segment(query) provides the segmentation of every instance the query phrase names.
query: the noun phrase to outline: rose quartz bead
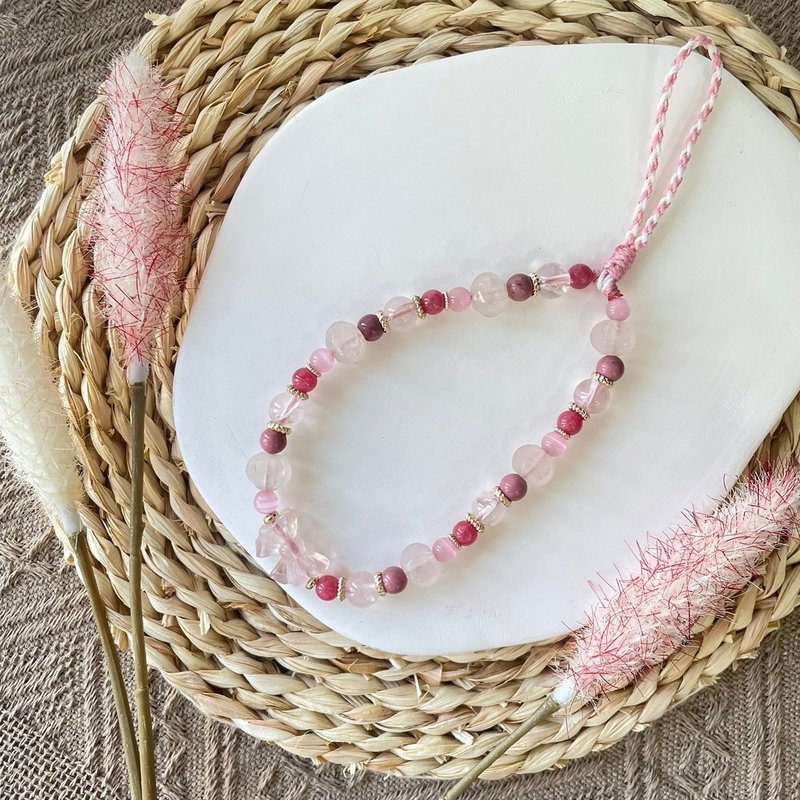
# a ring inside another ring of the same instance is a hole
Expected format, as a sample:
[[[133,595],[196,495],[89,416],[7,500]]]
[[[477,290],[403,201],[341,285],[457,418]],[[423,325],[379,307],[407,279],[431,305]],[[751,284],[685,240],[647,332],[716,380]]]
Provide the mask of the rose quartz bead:
[[[338,592],[338,578],[332,575],[325,575],[318,577],[315,586],[315,592],[320,599],[326,601],[331,601],[337,598]]]
[[[406,587],[408,583],[408,578],[405,572],[401,567],[395,566],[390,566],[382,571],[382,580],[384,588],[387,594],[397,594],[403,591]]]
[[[335,364],[335,359],[333,353],[329,350],[325,348],[318,348],[312,352],[309,361],[310,365],[322,374],[329,372]]]
[[[410,583],[422,587],[432,586],[439,579],[441,568],[430,547],[421,543],[415,543],[408,545],[401,553],[401,563]]]
[[[311,392],[317,386],[318,380],[316,376],[306,367],[301,367],[294,372],[292,378],[291,383],[293,387],[300,391],[307,393]]]
[[[588,379],[581,382],[576,386],[573,397],[575,403],[585,410],[590,414],[599,413],[606,409],[610,401],[611,395],[610,388],[592,379]]]
[[[625,297],[619,297],[609,301],[606,306],[606,314],[609,319],[617,321],[623,321],[629,318],[631,311],[629,303]]]
[[[505,508],[496,496],[493,491],[487,491],[482,493],[473,501],[472,512],[482,523],[488,527],[496,525],[501,521],[504,515]]]
[[[457,287],[449,290],[448,295],[449,305],[450,309],[456,312],[460,312],[464,311],[470,307],[472,303],[472,298],[469,290],[463,287]]]
[[[576,411],[568,410],[561,413],[557,420],[557,426],[571,436],[579,433],[583,426],[583,419]]]
[[[512,468],[526,480],[529,486],[542,486],[551,480],[554,472],[554,462],[539,445],[528,444],[522,446],[516,450],[512,458]]]
[[[303,400],[287,392],[282,392],[273,398],[269,406],[268,412],[271,420],[282,425],[291,426],[301,421],[304,414]]]
[[[373,604],[378,598],[378,592],[375,583],[374,577],[371,573],[364,571],[359,571],[348,577],[345,586],[345,597],[351,604],[357,607],[367,607]]]
[[[254,507],[257,512],[261,514],[268,515],[276,511],[279,501],[278,495],[272,491],[269,490],[265,491],[260,491],[255,495],[254,502]]]
[[[465,547],[470,546],[476,542],[478,537],[478,532],[474,525],[467,520],[461,520],[455,524],[452,530],[452,535],[460,546]]]
[[[348,322],[340,321],[332,324],[329,328],[326,335],[326,346],[333,354],[336,360],[345,364],[354,364],[359,362],[364,355],[366,341],[356,326]]]
[[[541,285],[541,293],[543,296],[551,299],[560,297],[570,289],[571,283],[569,272],[561,265],[554,263],[548,263],[541,266],[536,272],[540,279]]]
[[[442,537],[433,542],[432,551],[435,558],[439,563],[444,563],[455,559],[458,553],[458,549],[449,537]]]
[[[562,455],[567,449],[567,440],[562,436],[555,432],[549,432],[543,436],[541,443],[542,448],[550,457],[557,457]]]
[[[629,321],[616,321],[608,319],[596,324],[590,333],[590,340],[593,347],[600,353],[614,355],[624,355],[634,347],[636,340],[634,328]]]
[[[569,268],[570,284],[573,289],[581,290],[592,284],[595,279],[594,271],[588,265],[578,263]]]
[[[617,381],[623,377],[625,370],[624,362],[617,356],[610,355],[601,357],[598,361],[595,370],[600,374],[612,381]]]
[[[290,463],[284,456],[260,452],[248,460],[246,467],[246,473],[249,480],[254,484],[256,488],[263,491],[280,489],[287,484],[291,477],[292,471]]]
[[[495,317],[506,308],[509,300],[505,282],[497,274],[486,272],[478,275],[473,282],[471,287],[472,303],[474,308],[482,315],[486,317]]]
[[[285,433],[268,428],[262,432],[260,439],[260,444],[262,448],[266,453],[275,454],[282,452],[285,448],[287,443],[287,437]]]
[[[391,331],[400,332],[408,330],[414,326],[419,320],[415,304],[410,298],[399,296],[391,299],[384,305],[383,312],[389,320]]]
[[[443,292],[436,290],[428,290],[421,296],[420,301],[422,307],[426,314],[433,315],[437,315],[445,309],[445,298]]]
[[[527,492],[527,482],[520,474],[510,473],[502,478],[499,484],[499,488],[510,501],[515,502],[524,498]]]

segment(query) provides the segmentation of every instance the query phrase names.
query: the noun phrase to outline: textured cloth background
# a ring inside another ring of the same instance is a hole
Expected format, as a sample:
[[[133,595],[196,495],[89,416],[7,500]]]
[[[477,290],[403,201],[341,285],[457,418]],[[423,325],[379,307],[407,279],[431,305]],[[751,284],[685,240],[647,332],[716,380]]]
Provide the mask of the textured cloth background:
[[[125,800],[128,794],[110,695],[105,683],[101,651],[91,626],[89,610],[74,572],[64,568],[61,550],[48,528],[0,463],[0,799],[5,800]],[[771,800],[800,797],[800,614],[765,642],[756,659],[725,675],[720,682],[643,733],[634,734],[607,752],[594,754],[560,771],[481,785],[468,796],[473,800],[544,798],[551,800],[678,800]],[[49,158],[68,135],[80,110],[89,102],[112,56],[137,39],[149,26],[142,16],[148,10],[167,12],[170,4],[139,0],[0,0],[0,247],[7,247],[41,190]],[[438,795],[436,783],[348,773],[331,765],[321,769],[202,716],[154,674],[152,681],[161,797],[168,800],[433,800]],[[796,0],[740,0],[739,4],[779,43],[786,46],[795,64],[800,63],[800,6]]]

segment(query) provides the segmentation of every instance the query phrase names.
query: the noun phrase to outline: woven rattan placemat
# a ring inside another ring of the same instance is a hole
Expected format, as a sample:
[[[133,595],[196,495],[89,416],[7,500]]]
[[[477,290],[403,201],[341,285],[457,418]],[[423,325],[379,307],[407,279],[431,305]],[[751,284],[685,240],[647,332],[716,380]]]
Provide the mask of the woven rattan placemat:
[[[552,680],[544,670],[555,647],[515,647],[469,657],[418,662],[357,650],[288,602],[279,587],[255,572],[226,543],[194,497],[174,442],[170,403],[171,367],[185,317],[178,320],[174,340],[165,341],[147,433],[149,450],[147,555],[148,631],[152,660],[173,686],[189,696],[201,709],[304,757],[404,774],[455,777],[501,736],[501,726],[523,719]],[[689,36],[698,26],[715,37],[728,66],[796,133],[800,75],[784,61],[780,49],[752,27],[743,14],[721,3],[564,2],[499,5],[488,3],[407,5],[365,2],[333,6],[304,3],[186,3],[174,18],[162,18],[142,44],[163,60],[168,76],[180,82],[182,109],[189,119],[190,183],[194,193],[190,222],[198,242],[188,277],[191,287],[199,280],[225,206],[250,159],[285,117],[338,83],[381,69],[460,52],[536,39],[558,44],[604,37],[637,41]],[[62,385],[74,425],[85,443],[81,453],[92,503],[88,517],[99,579],[113,622],[122,632],[127,628],[124,509],[127,505],[126,411],[122,378],[86,284],[87,271],[74,226],[88,149],[96,134],[99,114],[91,107],[52,165],[44,194],[12,254],[12,271],[63,371]],[[793,553],[783,552],[772,561],[762,588],[752,587],[729,619],[712,622],[695,645],[632,691],[611,695],[595,712],[581,711],[567,728],[543,725],[492,772],[493,777],[538,770],[614,742],[708,684],[735,659],[752,653],[768,630],[795,606],[800,582]],[[771,439],[774,451],[794,448],[797,440],[796,405]],[[183,313],[192,305],[187,291]]]

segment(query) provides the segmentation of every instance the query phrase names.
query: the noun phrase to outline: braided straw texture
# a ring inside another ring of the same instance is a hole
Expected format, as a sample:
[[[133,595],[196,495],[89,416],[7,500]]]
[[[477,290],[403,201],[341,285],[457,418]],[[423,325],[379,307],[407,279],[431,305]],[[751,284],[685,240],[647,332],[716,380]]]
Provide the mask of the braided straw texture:
[[[527,43],[556,44],[608,41],[681,43],[700,31],[714,38],[728,67],[800,138],[800,73],[785,61],[783,52],[739,11],[721,2],[669,2],[665,0],[510,0],[507,6],[488,0],[340,0],[189,0],[172,16],[152,16],[153,28],[140,43],[141,52],[160,61],[186,115],[190,230],[195,244],[175,325],[160,342],[146,422],[145,626],[151,663],[204,712],[306,758],[404,775],[457,778],[531,711],[555,682],[548,666],[559,651],[560,642],[517,646],[447,658],[409,659],[361,648],[329,630],[289,600],[280,587],[254,568],[226,537],[192,486],[175,440],[172,406],[173,365],[195,294],[229,200],[252,159],[285,120],[328,90],[364,75],[480,49]],[[125,379],[90,285],[75,219],[92,180],[101,107],[94,102],[52,161],[41,198],[22,229],[11,256],[11,274],[60,370],[62,395],[77,441],[88,494],[85,516],[98,584],[122,647],[128,645],[127,510],[130,502],[128,396]],[[800,553],[794,544],[771,557],[765,577],[742,594],[728,618],[707,620],[691,645],[632,687],[604,698],[595,706],[538,727],[485,775],[491,779],[541,770],[610,745],[652,721],[708,684],[737,659],[748,656],[800,601]],[[758,455],[777,455],[796,450],[800,436],[800,402],[795,402]]]

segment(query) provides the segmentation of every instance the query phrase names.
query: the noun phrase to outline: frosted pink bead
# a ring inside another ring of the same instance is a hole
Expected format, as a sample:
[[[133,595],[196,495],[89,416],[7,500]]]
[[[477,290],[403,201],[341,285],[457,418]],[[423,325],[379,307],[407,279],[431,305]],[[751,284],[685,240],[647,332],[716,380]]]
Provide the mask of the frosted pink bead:
[[[276,511],[279,503],[278,495],[274,491],[268,490],[260,491],[255,495],[254,502],[255,510],[261,514],[268,515]]]
[[[554,432],[549,432],[543,436],[541,443],[542,448],[549,456],[556,457],[560,456],[567,450],[567,440],[559,434]]]
[[[512,468],[526,480],[529,486],[535,487],[544,485],[550,481],[554,472],[554,463],[551,457],[538,445],[529,444],[522,446],[516,450],[512,458]]]
[[[444,563],[455,559],[458,553],[458,549],[449,537],[442,537],[433,542],[432,548],[432,552],[436,560],[441,563]]]
[[[377,588],[375,584],[374,576],[370,573],[365,571],[359,571],[348,577],[345,586],[345,597],[351,604],[357,607],[367,607],[373,604],[378,598]]]
[[[384,305],[383,312],[389,320],[391,330],[397,332],[404,331],[411,328],[420,320],[415,305],[411,299],[407,297],[398,296],[391,299]]]
[[[634,347],[636,341],[635,330],[629,321],[618,321],[607,319],[596,324],[590,334],[590,340],[592,345],[599,353],[618,356],[626,354]]]
[[[550,299],[559,297],[566,293],[571,287],[571,280],[569,272],[561,265],[554,263],[546,263],[536,270],[536,274],[539,276],[541,284],[541,294]]]
[[[410,583],[422,587],[432,586],[439,578],[441,568],[430,547],[421,543],[415,543],[408,545],[401,553],[401,563]]]
[[[336,360],[345,364],[354,364],[359,362],[365,353],[366,341],[356,326],[348,322],[340,321],[332,324],[326,334],[326,346],[333,354]]]
[[[463,287],[457,287],[448,291],[449,307],[456,312],[461,312],[469,308],[472,302],[472,298],[469,290]]]
[[[385,591],[389,594],[397,594],[403,591],[406,587],[408,583],[408,577],[403,569],[397,566],[392,566],[385,568],[382,572],[382,581]]]
[[[335,366],[335,358],[332,352],[326,348],[318,348],[312,352],[309,361],[310,365],[315,368],[318,372],[324,374],[330,371]]]
[[[473,282],[471,288],[472,304],[476,311],[486,317],[495,317],[505,309],[509,301],[505,281],[499,276],[489,271],[478,275]]]
[[[496,525],[501,521],[504,515],[505,508],[496,496],[493,491],[487,491],[480,494],[473,503],[472,507],[472,511],[475,516],[488,527]]]
[[[303,401],[297,397],[287,392],[282,392],[273,398],[270,403],[268,411],[271,420],[282,425],[291,426],[301,421],[304,413]]]
[[[257,489],[264,491],[280,489],[287,484],[291,477],[292,471],[290,462],[283,455],[272,455],[261,451],[248,460],[246,467],[246,475]]]
[[[615,321],[625,321],[630,315],[631,311],[629,303],[625,297],[619,297],[608,302],[606,306],[606,313],[608,318]]]
[[[575,403],[580,406],[590,414],[599,413],[607,408],[611,397],[611,391],[608,387],[592,379],[587,379],[578,384],[575,389],[573,397]]]

